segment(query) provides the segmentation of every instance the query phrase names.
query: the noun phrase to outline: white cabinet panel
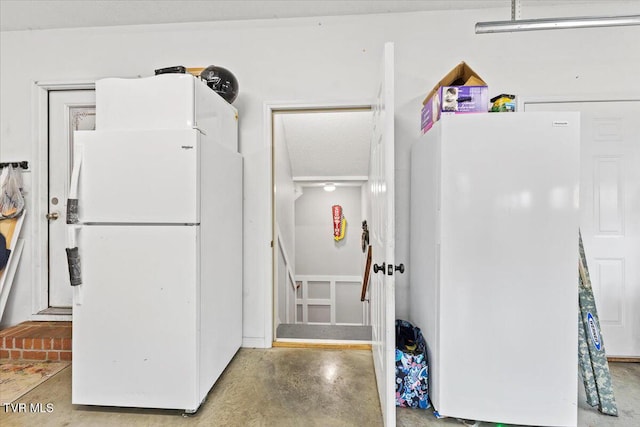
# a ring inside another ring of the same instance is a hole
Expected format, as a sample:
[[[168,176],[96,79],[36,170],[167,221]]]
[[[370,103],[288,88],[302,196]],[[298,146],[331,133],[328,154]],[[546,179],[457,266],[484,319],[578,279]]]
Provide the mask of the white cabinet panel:
[[[624,259],[595,259],[595,267],[594,296],[598,302],[598,313],[601,325],[613,325],[622,326],[624,315],[623,297],[624,295]]]
[[[599,157],[595,163],[595,178],[594,182],[595,216],[599,234],[606,235],[619,235],[624,233],[624,229],[623,225],[624,221],[623,198],[621,181],[623,172],[621,169],[622,163],[620,158],[612,157]]]

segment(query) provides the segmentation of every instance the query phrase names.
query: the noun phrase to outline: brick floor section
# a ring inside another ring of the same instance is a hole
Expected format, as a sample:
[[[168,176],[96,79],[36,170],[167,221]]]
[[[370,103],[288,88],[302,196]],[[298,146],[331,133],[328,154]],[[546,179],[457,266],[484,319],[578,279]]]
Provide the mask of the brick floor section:
[[[72,322],[52,322],[28,321],[0,331],[0,359],[25,360],[71,360]]]

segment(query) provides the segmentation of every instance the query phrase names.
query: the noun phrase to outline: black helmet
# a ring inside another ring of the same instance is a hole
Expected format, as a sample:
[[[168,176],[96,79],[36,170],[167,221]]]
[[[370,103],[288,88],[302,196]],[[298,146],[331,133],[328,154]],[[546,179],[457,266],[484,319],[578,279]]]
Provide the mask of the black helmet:
[[[226,100],[227,102],[232,103],[236,98],[238,94],[238,82],[235,76],[228,70],[219,66],[212,65],[205,68],[200,74],[200,78],[211,88]]]

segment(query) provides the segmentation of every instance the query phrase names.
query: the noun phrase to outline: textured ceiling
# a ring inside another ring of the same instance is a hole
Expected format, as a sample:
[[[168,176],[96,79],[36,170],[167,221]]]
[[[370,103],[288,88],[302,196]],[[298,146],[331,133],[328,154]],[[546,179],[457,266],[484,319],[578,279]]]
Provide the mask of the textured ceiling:
[[[377,14],[428,11],[501,8],[500,17],[508,20],[510,16],[511,0],[127,0],[0,0],[0,31],[14,31],[65,28],[177,23],[305,17]],[[581,5],[606,4],[607,0],[517,0],[523,14],[520,18],[535,18],[525,13],[529,9],[533,10],[542,5],[546,7],[563,7],[575,12],[568,15],[581,16]],[[618,4],[634,5],[640,0],[618,0]],[[615,7],[611,5],[611,12],[615,12]]]
[[[138,0],[132,1],[114,0],[0,0],[0,30],[4,31],[144,24],[197,22],[258,19],[272,19],[298,17],[329,16],[424,11],[454,9],[474,9],[492,7],[508,7],[511,0],[331,0],[210,0],[206,1],[188,0],[164,0],[158,1]]]
[[[294,179],[302,177],[327,177],[368,176],[371,129],[371,111],[342,111],[340,112],[312,112],[284,113],[280,114],[283,132],[282,139],[276,137],[276,141],[285,141],[287,145]]]

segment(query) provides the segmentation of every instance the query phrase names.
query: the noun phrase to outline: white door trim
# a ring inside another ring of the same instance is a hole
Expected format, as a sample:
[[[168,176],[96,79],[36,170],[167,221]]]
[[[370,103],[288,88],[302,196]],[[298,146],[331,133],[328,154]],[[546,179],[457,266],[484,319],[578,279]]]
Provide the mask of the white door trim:
[[[267,156],[269,177],[265,182],[268,186],[269,200],[264,217],[267,222],[267,229],[271,230],[270,250],[266,251],[267,255],[263,261],[270,270],[265,291],[264,306],[264,348],[271,348],[274,340],[275,310],[274,288],[275,284],[275,269],[274,262],[276,258],[274,252],[277,248],[275,236],[274,194],[273,189],[274,182],[273,125],[272,115],[276,111],[284,111],[291,112],[309,110],[368,109],[372,107],[371,100],[361,101],[311,102],[301,101],[268,101],[264,103],[263,113],[264,133],[264,139],[269,155]],[[247,344],[246,338],[243,345]]]
[[[48,308],[48,265],[47,261],[48,253],[47,247],[48,241],[48,234],[43,221],[37,221],[48,212],[48,127],[48,96],[50,91],[69,90],[88,90],[95,89],[95,81],[57,81],[45,82],[35,81],[32,87],[32,158],[31,162],[32,186],[33,215],[31,221],[32,231],[31,235],[33,264],[32,277],[32,311],[31,320],[48,321],[70,321],[73,317],[69,314],[60,314],[40,313]]]

